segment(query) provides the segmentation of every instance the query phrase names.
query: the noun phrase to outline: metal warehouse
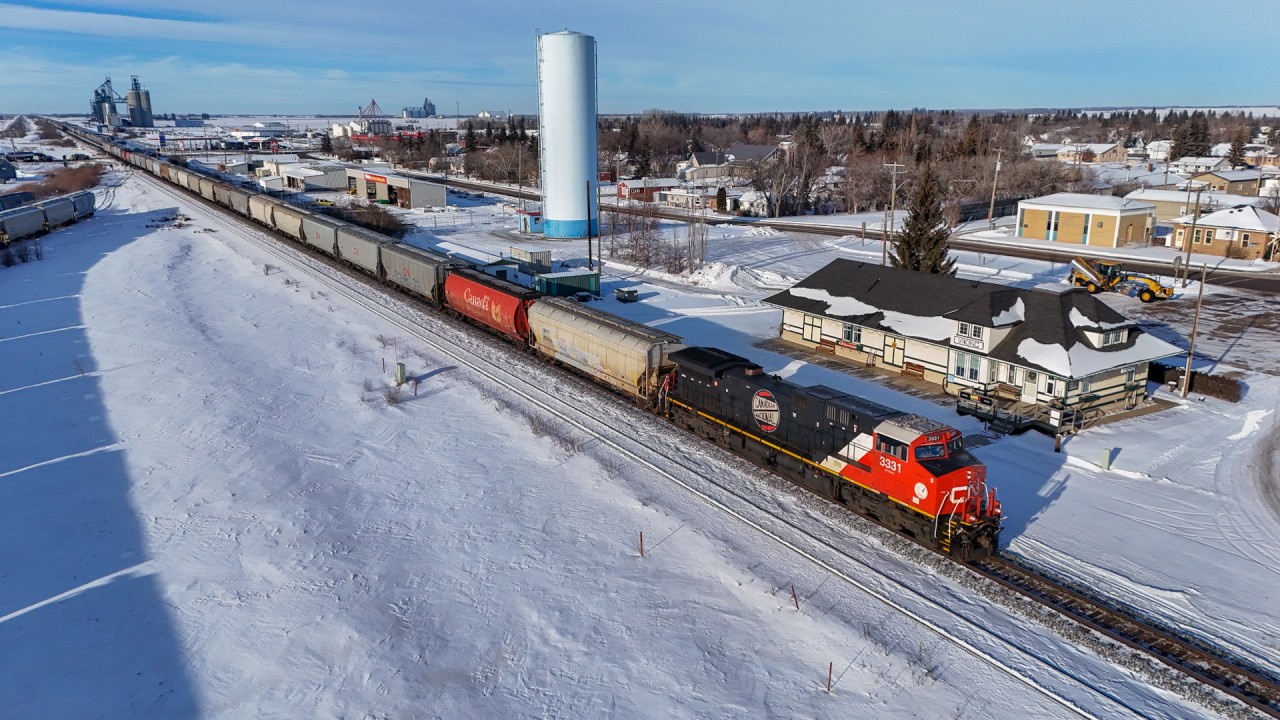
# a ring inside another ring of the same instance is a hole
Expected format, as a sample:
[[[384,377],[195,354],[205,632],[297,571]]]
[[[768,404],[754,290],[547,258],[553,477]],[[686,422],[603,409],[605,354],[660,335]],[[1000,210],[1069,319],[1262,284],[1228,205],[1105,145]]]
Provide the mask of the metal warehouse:
[[[446,191],[443,185],[394,174],[356,167],[347,167],[346,171],[348,192],[374,201],[397,205],[406,208],[446,207]]]

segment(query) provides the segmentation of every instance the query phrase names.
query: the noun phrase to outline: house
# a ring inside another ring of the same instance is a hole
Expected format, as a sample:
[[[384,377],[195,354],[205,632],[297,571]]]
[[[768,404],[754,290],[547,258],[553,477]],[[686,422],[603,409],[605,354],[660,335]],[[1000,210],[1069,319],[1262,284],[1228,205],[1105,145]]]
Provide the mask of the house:
[[[1229,168],[1229,164],[1225,158],[1219,157],[1183,157],[1169,164],[1169,169],[1173,172],[1194,175]]]
[[[774,158],[779,151],[779,145],[753,144],[732,144],[725,153],[731,157],[731,162],[741,165],[757,162],[767,161]]]
[[[1056,159],[1058,152],[1067,146],[1063,145],[1064,144],[1032,142],[1027,144],[1028,151],[1033,160],[1043,160]]]
[[[1017,236],[1058,242],[1115,248],[1123,243],[1146,242],[1154,225],[1154,206],[1125,198],[1075,193],[1058,193],[1052,195],[1018,201]]]
[[[1082,162],[1086,163],[1099,162],[1120,162],[1126,159],[1128,153],[1124,147],[1116,143],[1073,143],[1065,145],[1057,151],[1056,156],[1060,162],[1075,163]]]
[[[1168,156],[1173,144],[1172,140],[1153,140],[1145,144],[1145,149],[1149,160],[1154,161],[1164,161],[1168,159]]]
[[[672,207],[687,209],[714,209],[719,188],[693,188],[689,189],[675,188],[655,193],[655,201]],[[740,191],[726,192],[726,203],[725,213],[735,213],[738,208],[738,199]]]
[[[741,168],[732,164],[732,156],[722,151],[693,152],[678,174],[685,181],[695,181],[734,176],[740,173]]]
[[[654,201],[656,193],[677,187],[681,184],[677,178],[639,178],[620,180],[616,186],[618,199],[648,202]]]
[[[1195,207],[1195,191],[1143,188],[1127,194],[1126,199],[1153,205],[1156,223],[1170,224],[1174,219],[1192,213]],[[1200,196],[1200,210],[1201,214],[1225,207],[1230,207],[1243,204],[1254,205],[1260,204],[1263,200],[1257,197],[1234,195],[1215,192],[1202,192]]]
[[[1213,189],[1217,191],[1241,195],[1258,195],[1261,176],[1257,170],[1237,170],[1222,169],[1194,175],[1191,180],[1205,183]]]
[[[798,345],[938,384],[948,393],[991,410],[990,415],[1013,413],[1030,424],[1055,431],[1074,414],[1094,416],[1137,405],[1144,396],[1149,362],[1182,353],[1180,349],[1153,336],[1085,290],[1056,284],[1052,290],[1018,288],[837,259],[791,288],[765,299],[765,303],[783,309],[780,338]]]
[[[1189,236],[1191,241],[1190,252],[1240,259],[1259,259],[1270,260],[1277,257],[1277,245],[1280,241],[1280,216],[1250,205],[1240,205],[1215,211],[1195,219],[1193,228],[1193,216],[1188,215],[1175,219],[1171,243],[1185,249],[1184,243]]]

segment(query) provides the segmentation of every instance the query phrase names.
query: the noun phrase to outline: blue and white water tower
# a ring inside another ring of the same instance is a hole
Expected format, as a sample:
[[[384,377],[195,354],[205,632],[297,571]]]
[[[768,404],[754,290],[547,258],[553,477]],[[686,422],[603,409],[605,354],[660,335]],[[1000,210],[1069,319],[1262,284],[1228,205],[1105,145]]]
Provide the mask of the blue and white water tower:
[[[539,140],[544,235],[553,238],[584,238],[599,233],[598,221],[596,41],[593,37],[567,30],[538,35]]]

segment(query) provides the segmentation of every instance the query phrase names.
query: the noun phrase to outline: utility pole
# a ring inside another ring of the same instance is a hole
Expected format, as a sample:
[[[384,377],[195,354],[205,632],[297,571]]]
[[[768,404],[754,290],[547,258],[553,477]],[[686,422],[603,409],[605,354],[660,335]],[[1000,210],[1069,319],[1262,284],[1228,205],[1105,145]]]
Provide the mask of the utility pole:
[[[1201,185],[1196,191],[1195,198],[1195,203],[1192,216],[1192,223],[1189,231],[1183,242],[1184,250],[1184,275],[1182,287],[1186,288],[1189,283],[1189,272],[1190,250],[1192,241],[1195,235],[1199,212],[1201,193],[1204,191],[1205,185]]]
[[[882,245],[882,266],[887,265],[887,251],[889,244],[893,241],[894,231],[896,227],[896,178],[900,175],[906,173],[904,165],[896,163],[887,163],[882,166],[888,168],[891,175],[891,200],[889,216],[884,235],[884,241]]]
[[[994,229],[994,206],[996,197],[999,173],[1001,169],[1001,165],[1002,149],[997,149],[997,159],[995,167],[995,173],[993,179],[993,185],[989,208],[989,213],[988,217],[989,229]]]
[[[1181,397],[1186,398],[1188,394],[1190,384],[1196,337],[1198,329],[1198,324],[1205,281],[1205,265],[1202,263],[1202,269],[1200,283],[1190,339],[1190,344],[1186,366],[1184,371],[1183,384],[1181,392]]]

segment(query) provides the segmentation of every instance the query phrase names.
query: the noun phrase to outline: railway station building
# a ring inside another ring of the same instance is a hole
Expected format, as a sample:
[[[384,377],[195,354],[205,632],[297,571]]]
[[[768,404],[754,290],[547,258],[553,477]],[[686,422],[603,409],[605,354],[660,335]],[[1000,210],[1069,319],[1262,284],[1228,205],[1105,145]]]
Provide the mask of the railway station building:
[[[975,415],[1015,418],[1020,424],[1058,432],[1070,423],[1079,426],[1105,414],[1134,407],[1144,400],[1149,362],[1183,353],[1180,349],[1149,334],[1085,290],[1058,283],[1048,288],[1025,289],[837,259],[792,287],[763,301],[784,311],[779,334],[783,340],[858,364],[916,378],[939,386]]]

